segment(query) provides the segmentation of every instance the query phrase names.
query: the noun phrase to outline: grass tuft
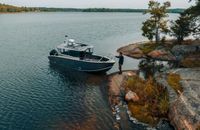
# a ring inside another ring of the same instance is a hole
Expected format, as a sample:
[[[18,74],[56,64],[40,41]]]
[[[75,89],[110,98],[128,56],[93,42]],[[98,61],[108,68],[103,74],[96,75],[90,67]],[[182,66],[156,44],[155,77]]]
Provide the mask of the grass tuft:
[[[183,92],[183,88],[181,86],[180,82],[181,78],[179,74],[171,73],[169,73],[167,79],[168,84],[174,89],[177,94],[181,94],[179,93]]]

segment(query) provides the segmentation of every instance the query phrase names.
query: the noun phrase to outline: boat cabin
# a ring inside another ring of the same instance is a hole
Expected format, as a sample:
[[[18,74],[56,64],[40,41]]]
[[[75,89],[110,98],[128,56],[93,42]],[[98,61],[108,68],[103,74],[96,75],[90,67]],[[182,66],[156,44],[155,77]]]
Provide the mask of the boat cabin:
[[[93,53],[93,46],[88,45],[80,43],[76,43],[74,39],[70,39],[68,40],[66,41],[68,42],[64,41],[65,42],[57,47],[58,51],[62,54],[64,54],[75,57],[79,57],[81,58],[85,56],[86,55],[92,55]]]

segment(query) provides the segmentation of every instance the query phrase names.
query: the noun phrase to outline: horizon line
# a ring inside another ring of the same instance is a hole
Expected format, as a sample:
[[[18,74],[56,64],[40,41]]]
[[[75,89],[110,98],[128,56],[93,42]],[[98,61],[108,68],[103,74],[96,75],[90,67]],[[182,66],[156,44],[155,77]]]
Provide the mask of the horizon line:
[[[117,8],[113,7],[115,8],[109,7],[55,7],[51,6],[53,7],[41,6],[29,6],[15,5],[14,4],[10,5],[12,4],[0,3],[1,4],[12,6],[21,7],[36,8],[50,8],[65,9],[141,9],[146,10],[149,8],[132,8],[126,7],[128,8],[124,7],[120,7],[118,8],[116,7]],[[183,8],[176,7],[172,8],[168,8],[171,9],[186,9],[188,8]]]

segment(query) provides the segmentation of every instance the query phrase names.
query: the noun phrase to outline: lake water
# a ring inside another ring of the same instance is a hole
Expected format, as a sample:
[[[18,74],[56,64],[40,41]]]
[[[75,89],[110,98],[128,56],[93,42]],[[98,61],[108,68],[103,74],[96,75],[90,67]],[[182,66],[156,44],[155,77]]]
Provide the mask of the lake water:
[[[95,52],[98,54],[108,54],[116,55],[116,49],[131,42],[145,40],[141,35],[141,30],[142,22],[148,17],[138,13],[21,13],[19,14],[0,14],[0,130],[7,130],[113,130],[114,119],[109,106],[107,92],[106,79],[106,75],[95,75],[77,72],[66,71],[61,68],[49,65],[48,58],[49,51],[57,45],[62,43],[66,34],[80,42],[90,44],[95,46]],[[124,69],[137,69],[138,61],[133,59],[125,58]],[[129,124],[131,129],[146,129],[141,125],[133,124]],[[117,70],[117,63],[108,73],[108,74]],[[178,16],[174,14],[169,15],[172,19]]]

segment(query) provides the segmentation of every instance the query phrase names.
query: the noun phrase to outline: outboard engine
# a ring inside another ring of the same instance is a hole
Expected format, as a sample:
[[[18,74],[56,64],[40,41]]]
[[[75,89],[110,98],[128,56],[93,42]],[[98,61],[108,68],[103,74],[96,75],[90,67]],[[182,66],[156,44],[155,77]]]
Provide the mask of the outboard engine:
[[[51,50],[49,54],[52,55],[56,55],[57,57],[58,53],[54,48],[53,50]]]

